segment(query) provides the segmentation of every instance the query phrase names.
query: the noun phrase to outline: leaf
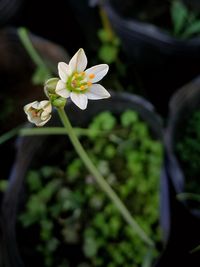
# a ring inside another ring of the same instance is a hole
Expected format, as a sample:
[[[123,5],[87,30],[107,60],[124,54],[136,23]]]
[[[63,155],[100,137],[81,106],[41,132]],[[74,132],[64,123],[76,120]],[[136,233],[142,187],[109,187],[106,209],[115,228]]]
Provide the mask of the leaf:
[[[197,20],[197,21],[190,25],[185,31],[182,36],[185,38],[187,38],[191,37],[191,36],[196,34],[200,34],[200,20]]]
[[[88,237],[87,239],[86,237],[84,244],[83,249],[85,256],[89,258],[94,257],[97,253],[98,247],[96,242],[95,239],[91,238],[93,237]]]
[[[0,191],[4,192],[4,190],[5,192],[8,186],[8,181],[6,180],[0,180]]]
[[[110,44],[106,44],[102,46],[99,51],[99,58],[103,61],[108,64],[110,64],[116,61],[118,53],[118,47],[114,46]]]
[[[31,192],[35,191],[39,191],[42,187],[41,177],[39,173],[35,171],[29,171],[28,175],[27,176],[27,183]]]
[[[98,36],[102,43],[105,43],[110,41],[110,37],[106,30],[104,29],[100,29],[98,32]]]
[[[135,123],[137,123],[139,118],[138,119],[138,114],[135,112],[131,110],[128,110],[122,114],[121,117],[121,122],[122,126],[127,127],[133,125]]]
[[[177,35],[181,32],[187,19],[188,15],[188,11],[184,4],[180,1],[174,1],[172,2],[171,11],[171,18],[173,23],[174,29],[174,34]]]

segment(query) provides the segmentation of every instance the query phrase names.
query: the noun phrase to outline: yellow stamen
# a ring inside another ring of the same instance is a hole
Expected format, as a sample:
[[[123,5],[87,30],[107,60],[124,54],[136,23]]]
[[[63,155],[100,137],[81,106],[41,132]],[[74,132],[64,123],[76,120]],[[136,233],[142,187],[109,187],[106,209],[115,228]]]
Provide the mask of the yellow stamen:
[[[88,87],[89,87],[93,84],[91,82],[87,82]]]
[[[93,79],[95,76],[95,74],[91,73],[89,76],[90,79]]]
[[[81,72],[81,74],[80,72],[81,76],[85,76],[85,72]]]
[[[79,75],[80,74],[76,73],[73,75],[77,78]]]
[[[81,90],[84,90],[85,88],[84,84],[83,86],[82,84],[80,87]]]

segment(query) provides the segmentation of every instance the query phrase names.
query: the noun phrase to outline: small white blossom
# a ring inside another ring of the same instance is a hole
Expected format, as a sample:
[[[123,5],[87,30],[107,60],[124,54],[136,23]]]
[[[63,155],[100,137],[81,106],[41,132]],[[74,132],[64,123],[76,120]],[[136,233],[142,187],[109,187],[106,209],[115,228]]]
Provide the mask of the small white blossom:
[[[37,126],[42,126],[47,123],[50,119],[51,118],[52,106],[50,102],[50,101],[45,100],[40,102],[36,101],[33,102],[24,106],[24,110],[27,115],[28,120],[32,123],[33,123]]]
[[[90,68],[86,69],[87,63],[87,58],[83,49],[79,49],[77,53],[73,56],[68,65],[63,62],[58,63],[58,72],[60,78],[56,86],[55,90],[56,94],[62,96],[60,97],[66,98],[70,97],[73,102],[81,109],[83,110],[87,108],[88,99],[95,100],[111,97],[109,93],[102,85],[96,83],[99,81],[107,74],[109,68],[107,64],[102,64],[94,66]]]

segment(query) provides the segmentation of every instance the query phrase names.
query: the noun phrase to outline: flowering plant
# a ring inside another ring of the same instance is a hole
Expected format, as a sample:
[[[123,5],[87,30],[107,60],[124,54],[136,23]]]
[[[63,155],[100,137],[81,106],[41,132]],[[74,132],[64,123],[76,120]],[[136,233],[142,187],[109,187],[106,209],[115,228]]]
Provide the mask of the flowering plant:
[[[110,93],[101,85],[97,83],[107,74],[109,68],[107,64],[102,64],[86,69],[87,63],[87,59],[84,51],[81,47],[78,51],[67,64],[63,62],[58,63],[58,70],[59,78],[51,78],[46,81],[44,85],[44,91],[49,100],[37,101],[25,105],[24,110],[29,121],[40,127],[36,129],[29,129],[22,131],[23,135],[38,133],[53,134],[63,133],[63,129],[68,136],[75,150],[85,166],[92,175],[92,176],[103,191],[110,199],[126,221],[130,226],[140,237],[149,248],[154,250],[154,243],[146,234],[134,219],[127,208],[93,163],[81,144],[75,132],[65,111],[65,107],[67,103],[68,98],[71,98],[72,102],[82,110],[86,109],[89,100],[95,100],[104,99],[110,97]],[[51,118],[53,107],[57,110],[58,114],[63,125],[63,128],[48,127],[42,128]]]

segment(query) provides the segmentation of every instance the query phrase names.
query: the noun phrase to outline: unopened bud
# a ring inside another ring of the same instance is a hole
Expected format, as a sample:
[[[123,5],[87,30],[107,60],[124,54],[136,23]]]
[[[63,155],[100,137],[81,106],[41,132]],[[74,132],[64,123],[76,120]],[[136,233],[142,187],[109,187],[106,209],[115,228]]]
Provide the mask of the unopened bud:
[[[47,80],[44,86],[44,91],[47,97],[51,96],[49,95],[51,94],[55,94],[55,92],[56,86],[59,80],[59,78],[52,78],[48,80]]]
[[[53,100],[52,101],[52,105],[58,108],[61,108],[65,106],[66,104],[67,99],[66,101],[66,99],[62,97],[59,97]]]

